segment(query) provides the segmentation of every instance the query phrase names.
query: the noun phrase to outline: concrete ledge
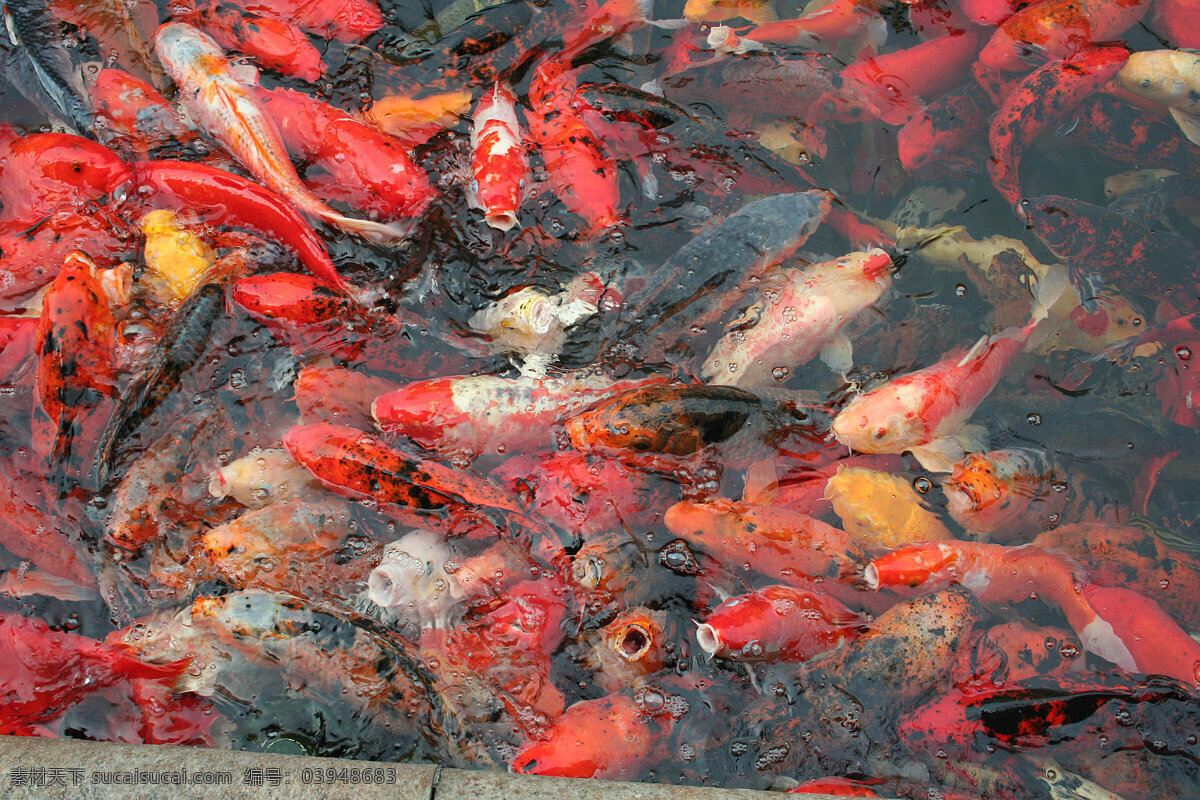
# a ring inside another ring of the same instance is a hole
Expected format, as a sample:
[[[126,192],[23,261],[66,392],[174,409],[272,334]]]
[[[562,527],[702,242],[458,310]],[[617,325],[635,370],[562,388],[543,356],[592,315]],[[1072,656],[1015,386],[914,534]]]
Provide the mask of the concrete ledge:
[[[0,736],[0,796],[8,800],[303,800],[511,800],[585,800],[762,800],[782,797],[778,793],[570,779],[440,768],[432,765],[401,764],[151,745],[128,745],[83,741]],[[815,800],[838,800],[827,795],[804,795]]]

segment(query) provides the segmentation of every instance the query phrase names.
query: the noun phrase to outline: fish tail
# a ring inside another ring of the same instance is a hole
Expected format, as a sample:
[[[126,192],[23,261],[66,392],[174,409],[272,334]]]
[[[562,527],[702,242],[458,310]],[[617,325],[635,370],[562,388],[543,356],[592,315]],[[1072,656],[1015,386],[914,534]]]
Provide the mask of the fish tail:
[[[321,211],[320,217],[326,222],[340,229],[357,235],[374,244],[385,246],[395,245],[408,238],[411,232],[410,228],[394,223],[383,223],[349,217],[330,210]]]

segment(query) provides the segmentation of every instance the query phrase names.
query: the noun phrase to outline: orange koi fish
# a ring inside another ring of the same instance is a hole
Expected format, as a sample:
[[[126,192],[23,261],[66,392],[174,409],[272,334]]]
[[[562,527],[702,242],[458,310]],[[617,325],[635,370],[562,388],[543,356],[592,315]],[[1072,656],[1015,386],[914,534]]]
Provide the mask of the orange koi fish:
[[[577,91],[574,76],[569,73],[569,64],[560,58],[547,58],[536,67],[529,91],[531,110],[528,121],[530,139],[537,145],[552,187],[566,209],[584,219],[591,232],[599,232],[619,224],[622,218],[618,211],[620,195],[616,161],[608,154],[602,141],[583,121],[575,109]]]
[[[864,628],[868,617],[853,612],[828,594],[780,584],[728,599],[715,609],[696,630],[697,643],[708,655],[746,662],[802,662],[839,647],[844,641],[853,640]]]
[[[318,81],[327,70],[320,53],[297,26],[282,20],[245,11],[230,3],[218,2],[203,5],[192,15],[182,15],[182,19],[203,29],[223,48],[240,52],[255,59],[261,65],[285,75],[293,76],[309,82]]]
[[[1030,322],[1021,329],[1011,328],[991,336],[985,336],[966,351],[955,351],[933,365],[902,376],[855,398],[834,419],[831,429],[839,442],[857,451],[871,453],[894,453],[911,452],[926,469],[949,473],[954,463],[962,458],[968,446],[981,450],[980,431],[965,425],[977,407],[995,387],[1015,356],[1023,350],[1037,326],[1048,316],[1048,309],[1066,287],[1065,270],[1055,270],[1039,285]]]
[[[123,152],[130,151],[137,157],[146,158],[151,151],[161,148],[185,145],[197,136],[197,132],[189,126],[154,87],[130,74],[115,68],[107,68],[100,71],[91,90],[91,96],[98,120],[105,122],[98,131],[106,141]]]
[[[623,693],[577,703],[568,708],[545,733],[543,739],[526,744],[510,761],[509,769],[517,773],[614,780],[632,780],[641,767],[665,752],[667,737],[675,725],[667,709],[669,705],[661,690],[646,686],[633,697]],[[654,695],[658,700],[651,700],[647,695]],[[637,696],[644,698],[639,704]]]
[[[38,451],[51,455],[54,462],[61,462],[73,449],[72,439],[79,434],[76,424],[94,412],[101,413],[110,401],[115,384],[113,361],[115,321],[103,289],[96,274],[96,264],[77,250],[68,256],[44,300],[36,338],[37,367],[36,380],[37,407],[49,419],[51,436],[46,440],[39,436],[42,445]]]
[[[522,132],[516,116],[515,97],[510,86],[498,81],[492,89],[481,98],[473,118],[470,138],[473,155],[472,167],[473,181],[467,195],[469,206],[483,211],[487,225],[501,231],[508,231],[517,224],[517,212],[521,204],[529,177],[528,163],[524,152]]]
[[[1149,0],[1052,0],[1028,6],[1007,18],[979,53],[979,62],[992,70],[1023,71],[1028,69],[1027,57],[1070,59],[1094,43],[1110,41],[1138,22],[1150,5]]]
[[[865,33],[868,42],[876,48],[882,47],[887,37],[887,25],[873,0],[834,0],[816,9],[802,14],[796,18],[758,24],[738,36],[743,40],[758,43],[771,43],[802,47],[818,52],[832,52],[840,41]]]
[[[232,0],[238,5],[253,14],[272,17],[294,24],[306,32],[348,43],[358,42],[379,29],[383,24],[383,16],[375,0]]]
[[[1028,448],[1014,448],[981,454],[971,454],[954,466],[952,475],[943,481],[943,490],[949,500],[947,509],[956,522],[970,533],[988,535],[994,540],[1019,541],[1052,527],[1067,504],[1069,486],[1064,482],[1055,480],[1054,469],[1045,452]]]
[[[404,238],[405,232],[394,226],[347,217],[335,211],[318,198],[303,184],[289,158],[278,129],[245,82],[239,79],[218,45],[210,37],[186,23],[173,22],[162,25],[156,36],[156,52],[176,82],[184,105],[204,130],[216,139],[252,174],[268,188],[280,194],[305,213],[347,231],[381,244],[392,244]]]
[[[770,23],[778,21],[778,15],[771,0],[688,0],[683,11],[684,17],[694,23],[719,22],[729,19],[739,17],[761,24]]]

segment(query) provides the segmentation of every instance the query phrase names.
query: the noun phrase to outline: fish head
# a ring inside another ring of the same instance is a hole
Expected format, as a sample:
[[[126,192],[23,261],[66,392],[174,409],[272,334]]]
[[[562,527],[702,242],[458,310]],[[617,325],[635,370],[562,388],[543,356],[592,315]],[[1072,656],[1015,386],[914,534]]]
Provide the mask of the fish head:
[[[687,0],[683,12],[684,19],[694,22],[718,22],[735,15],[719,8],[719,0]]]
[[[863,578],[868,588],[876,590],[882,587],[900,588],[931,587],[930,583],[936,579],[942,579],[948,584],[954,576],[959,552],[939,542],[926,542],[899,548],[870,563],[864,571]]]
[[[1118,83],[1126,89],[1142,97],[1161,104],[1169,105],[1187,96],[1190,89],[1187,81],[1183,80],[1173,63],[1175,51],[1165,50],[1136,52],[1131,54],[1116,76]]]
[[[926,425],[918,413],[905,407],[898,397],[886,394],[869,393],[853,400],[833,421],[832,430],[838,442],[858,452],[871,453],[900,453],[927,440]]]

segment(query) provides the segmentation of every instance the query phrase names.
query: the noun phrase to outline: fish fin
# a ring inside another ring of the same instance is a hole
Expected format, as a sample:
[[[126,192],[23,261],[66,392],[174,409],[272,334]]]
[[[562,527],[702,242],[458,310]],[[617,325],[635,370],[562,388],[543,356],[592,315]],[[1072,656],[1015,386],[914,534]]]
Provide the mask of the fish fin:
[[[987,428],[978,424],[965,424],[953,437],[966,453],[987,451]]]
[[[1050,311],[1061,298],[1070,286],[1069,271],[1064,265],[1056,264],[1050,266],[1037,281],[1034,291],[1034,297],[1032,309],[1032,316],[1039,320],[1045,319],[1049,316]]]
[[[648,24],[661,29],[668,30],[675,30],[680,29],[692,24],[690,20],[681,18],[679,19],[652,20],[647,20]]]
[[[1172,116],[1178,124],[1182,132],[1187,139],[1194,144],[1200,144],[1200,117],[1189,114],[1177,108],[1171,108],[1170,112]]]
[[[557,354],[537,353],[531,353],[525,357],[519,368],[521,378],[543,379],[547,378],[549,366],[557,359]]]
[[[959,440],[953,436],[943,436],[923,446],[911,448],[909,451],[922,467],[931,472],[952,472],[954,464],[962,460],[966,452]]]
[[[733,594],[709,582],[709,586],[722,603],[734,596]]]
[[[1110,623],[1097,614],[1092,621],[1088,623],[1078,632],[1085,650],[1101,657],[1129,672],[1141,672],[1134,658],[1121,638]]]
[[[1062,123],[1054,132],[1054,137],[1060,139],[1067,137],[1077,128],[1081,121],[1081,117],[1077,115]]]
[[[772,504],[778,493],[779,487],[774,458],[767,458],[755,462],[747,469],[742,496],[743,501],[749,503],[768,505]]]
[[[0,593],[18,598],[36,595],[51,597],[64,601],[89,601],[97,598],[99,594],[96,586],[84,586],[68,579],[50,573],[43,569],[32,569],[22,573],[18,568],[7,572],[0,579]]]
[[[741,15],[746,19],[757,24],[761,24],[777,22],[779,19],[773,0],[767,0],[761,6],[741,9]]]
[[[343,230],[353,233],[374,244],[384,246],[394,246],[408,238],[410,231],[400,225],[393,223],[385,223],[349,217],[330,210],[321,215],[323,220]]]
[[[628,57],[634,53],[635,49],[635,45],[633,37],[631,33],[625,33],[613,40],[613,45],[616,52]]]
[[[844,379],[853,366],[853,346],[846,334],[838,332],[834,338],[824,344],[821,348],[819,356],[822,362],[826,364],[829,368]]]
[[[246,60],[232,61],[231,59],[229,66],[235,78],[240,82],[248,86],[252,87],[258,84],[259,80],[259,69],[253,64]]]
[[[1102,295],[1104,284],[1102,276],[1095,273],[1073,275],[1073,282],[1080,300],[1080,306],[1089,314],[1094,314],[1099,308],[1099,300]]]
[[[958,367],[964,366],[985,351],[992,338],[991,336],[985,334],[968,349],[956,365]]]

